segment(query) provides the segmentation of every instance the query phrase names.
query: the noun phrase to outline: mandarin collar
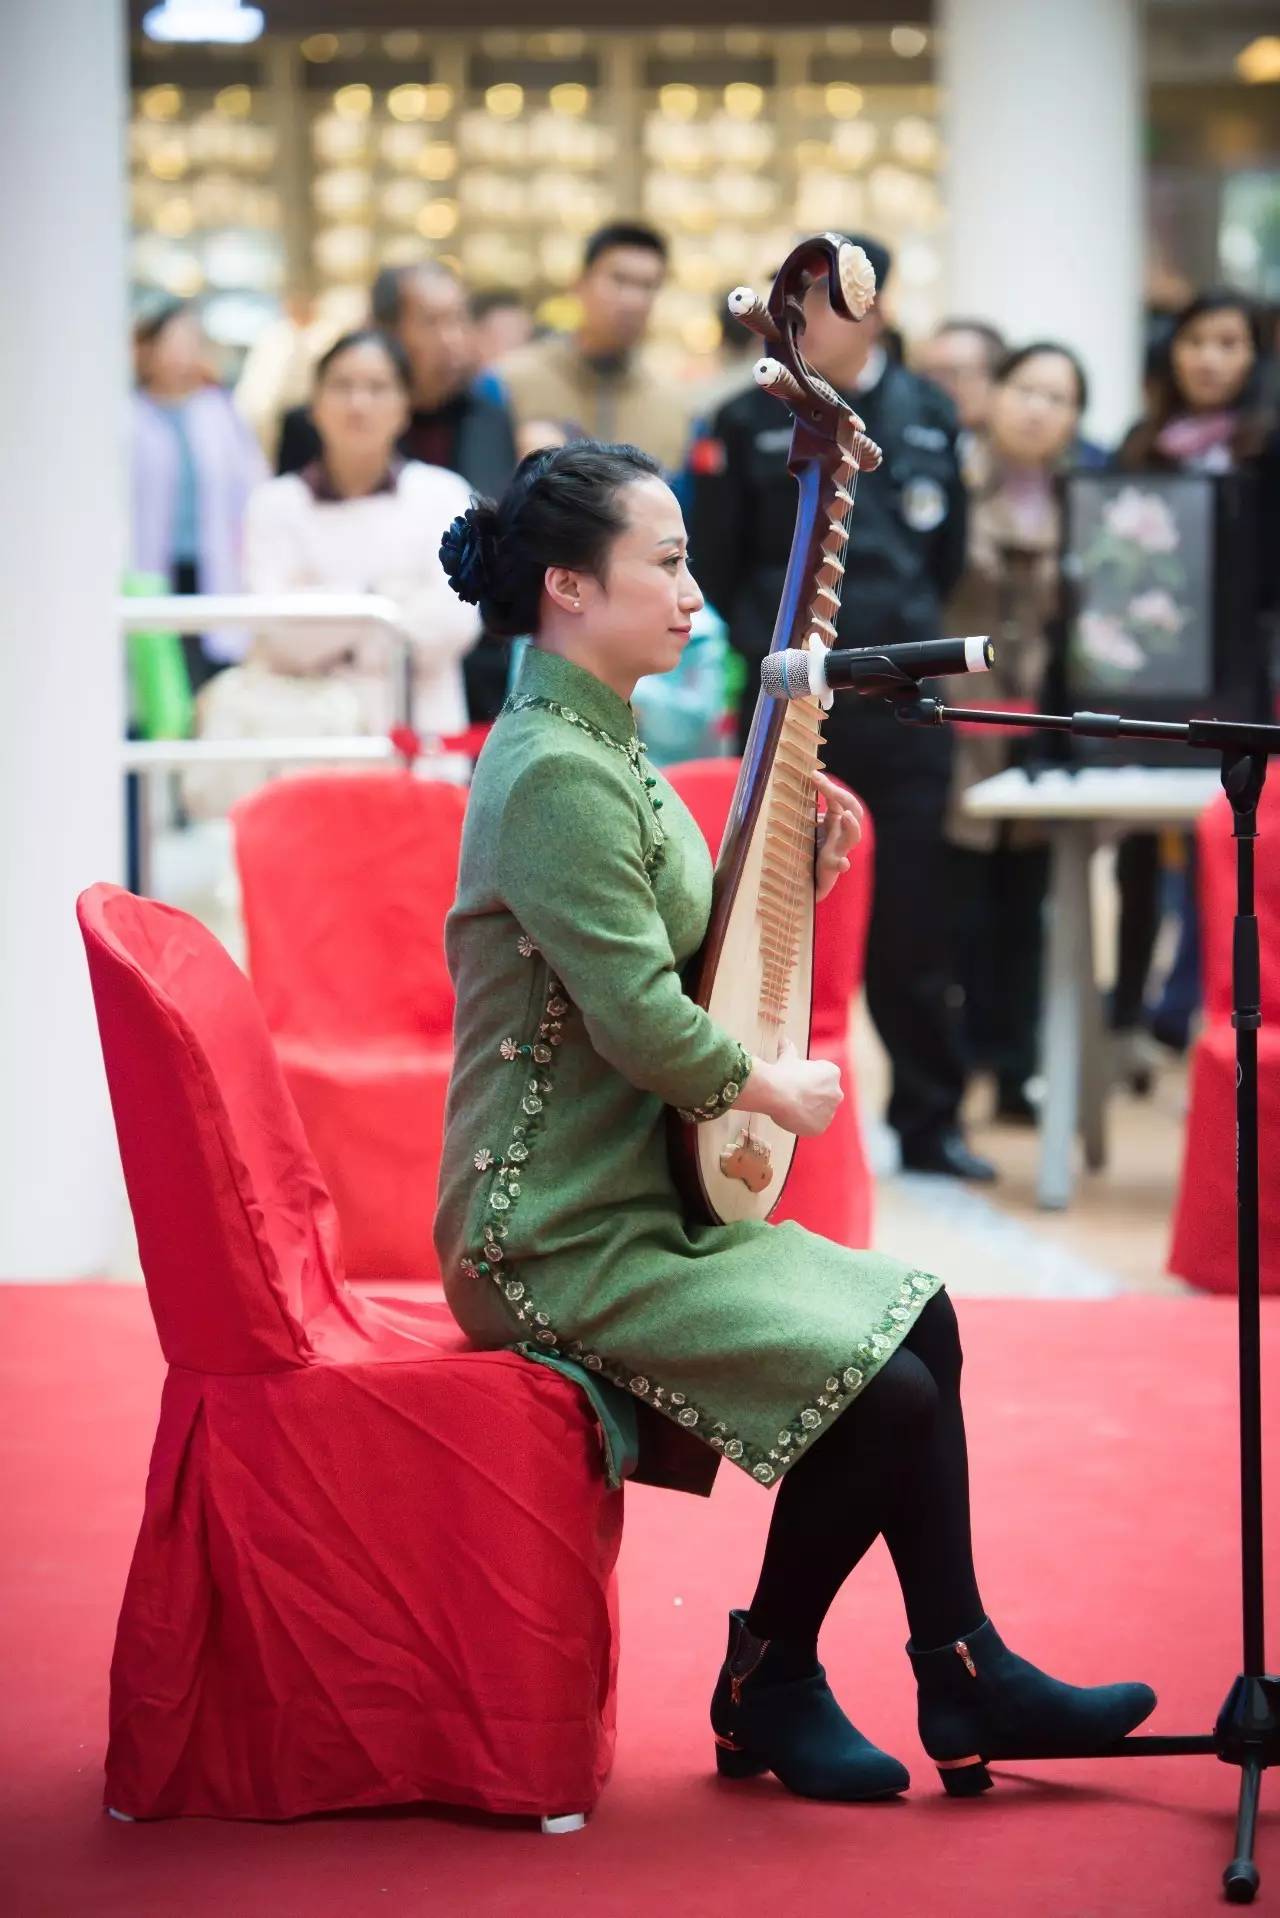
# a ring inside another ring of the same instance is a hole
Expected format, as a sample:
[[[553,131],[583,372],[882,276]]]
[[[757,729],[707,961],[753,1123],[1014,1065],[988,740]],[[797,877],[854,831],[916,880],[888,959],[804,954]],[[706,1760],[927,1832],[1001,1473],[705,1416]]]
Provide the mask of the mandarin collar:
[[[515,692],[520,697],[531,696],[548,699],[574,712],[605,732],[620,745],[629,747],[637,738],[637,725],[631,706],[593,674],[560,655],[548,652],[531,643],[526,650]]]

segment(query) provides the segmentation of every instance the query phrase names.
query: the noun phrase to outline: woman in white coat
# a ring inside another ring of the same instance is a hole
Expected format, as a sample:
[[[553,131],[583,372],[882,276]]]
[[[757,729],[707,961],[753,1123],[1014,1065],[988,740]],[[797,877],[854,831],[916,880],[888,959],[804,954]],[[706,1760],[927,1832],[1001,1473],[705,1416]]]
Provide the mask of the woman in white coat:
[[[246,519],[245,564],[247,586],[252,593],[378,593],[393,599],[412,652],[412,723],[425,739],[463,731],[468,721],[460,660],[480,634],[477,616],[450,591],[437,554],[443,530],[470,503],[468,485],[451,470],[398,458],[395,449],[407,418],[411,375],[399,344],[375,329],[362,329],[340,338],[317,364],[312,410],[323,451],[304,471],[269,480],[250,497]],[[387,732],[399,716],[400,665],[387,641],[338,622],[320,627],[261,624],[256,629],[250,666],[291,683],[300,716],[323,681],[328,719],[317,731]],[[276,708],[288,704],[289,689],[280,684],[259,689]]]

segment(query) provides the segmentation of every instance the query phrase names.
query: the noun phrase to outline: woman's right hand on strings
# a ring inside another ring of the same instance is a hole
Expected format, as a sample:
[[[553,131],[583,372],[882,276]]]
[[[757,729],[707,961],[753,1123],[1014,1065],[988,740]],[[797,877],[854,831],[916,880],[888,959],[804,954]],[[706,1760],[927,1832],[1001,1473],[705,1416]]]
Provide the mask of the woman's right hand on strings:
[[[802,1057],[791,1042],[786,1042],[776,1062],[754,1059],[751,1072],[735,1105],[738,1110],[761,1113],[798,1138],[821,1135],[830,1124],[843,1097],[839,1069],[830,1062]]]

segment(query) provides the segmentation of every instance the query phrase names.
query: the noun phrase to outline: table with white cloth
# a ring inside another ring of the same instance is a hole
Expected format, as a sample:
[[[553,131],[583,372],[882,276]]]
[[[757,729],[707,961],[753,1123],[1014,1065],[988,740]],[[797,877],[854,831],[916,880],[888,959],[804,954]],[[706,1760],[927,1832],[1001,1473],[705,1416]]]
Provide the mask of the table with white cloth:
[[[1101,1003],[1096,979],[1089,866],[1102,826],[1116,833],[1191,826],[1221,787],[1216,761],[1202,767],[1088,767],[1072,771],[1055,767],[1032,776],[1016,767],[975,785],[964,795],[964,810],[978,819],[1034,822],[1044,829],[1052,848],[1043,1017],[1044,1098],[1041,1108],[1037,1199],[1045,1209],[1062,1209],[1069,1203],[1073,1185],[1072,1141],[1079,1129],[1087,1168],[1097,1170],[1106,1162],[1105,1107],[1108,1078]]]

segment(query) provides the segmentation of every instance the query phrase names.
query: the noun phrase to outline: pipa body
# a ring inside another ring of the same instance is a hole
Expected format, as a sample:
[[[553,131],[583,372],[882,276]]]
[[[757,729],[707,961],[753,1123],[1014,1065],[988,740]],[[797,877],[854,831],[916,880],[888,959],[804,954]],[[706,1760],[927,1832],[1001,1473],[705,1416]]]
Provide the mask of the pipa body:
[[[776,702],[761,695],[757,705],[716,867],[707,938],[687,974],[691,996],[753,1056],[774,1061],[787,1043],[808,1055],[812,1000],[816,829],[814,774],[820,764],[823,710],[817,696]],[[864,253],[837,236],[823,235],[797,246],[777,275],[767,306],[742,288],[731,299],[731,309],[769,342],[771,353],[756,369],[756,381],[790,408],[795,418],[788,464],[798,483],[797,520],[770,650],[832,644],[844,577],[844,555],[858,471],[876,466],[880,456],[851,409],[804,361],[795,340],[803,328],[803,295],[815,276],[827,275],[832,303],[845,319],[862,318],[875,286]],[[766,1117],[730,1109],[698,1124],[673,1122],[673,1164],[690,1216],[712,1223],[766,1219],[781,1197],[797,1146],[795,1137]]]

